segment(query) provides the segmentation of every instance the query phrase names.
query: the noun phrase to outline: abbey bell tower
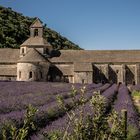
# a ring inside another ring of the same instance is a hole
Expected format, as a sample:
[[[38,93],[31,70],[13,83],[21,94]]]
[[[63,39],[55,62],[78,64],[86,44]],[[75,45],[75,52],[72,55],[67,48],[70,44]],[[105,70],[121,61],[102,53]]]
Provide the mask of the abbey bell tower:
[[[37,51],[43,55],[49,54],[48,53],[51,49],[52,51],[52,46],[49,44],[47,40],[43,38],[43,26],[40,20],[38,18],[31,24],[30,29],[30,37],[24,42],[22,42],[24,43],[20,45],[20,57],[21,57],[25,56],[28,51],[32,48],[36,49]]]
[[[34,22],[30,27],[30,37],[43,37],[43,28],[42,24],[38,18],[34,21]]]

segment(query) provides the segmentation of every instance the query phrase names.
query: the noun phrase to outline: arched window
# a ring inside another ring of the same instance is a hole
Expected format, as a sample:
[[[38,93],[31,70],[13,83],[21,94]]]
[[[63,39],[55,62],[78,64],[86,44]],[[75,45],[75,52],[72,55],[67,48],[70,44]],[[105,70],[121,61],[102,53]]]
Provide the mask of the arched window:
[[[30,71],[29,74],[29,78],[30,80],[33,76],[32,71]]]
[[[35,29],[34,32],[34,36],[38,36],[38,29]]]
[[[19,80],[21,77],[21,71],[19,71]]]
[[[116,71],[117,75],[119,72],[118,68]]]
[[[22,50],[22,54],[26,53],[25,52],[23,47]]]

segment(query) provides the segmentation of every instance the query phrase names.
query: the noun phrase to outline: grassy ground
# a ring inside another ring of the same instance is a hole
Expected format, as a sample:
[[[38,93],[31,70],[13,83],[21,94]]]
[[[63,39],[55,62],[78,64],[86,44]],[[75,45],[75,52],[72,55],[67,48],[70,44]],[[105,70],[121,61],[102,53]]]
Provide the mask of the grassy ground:
[[[134,103],[137,108],[140,114],[140,91],[133,91],[132,94],[133,99]]]

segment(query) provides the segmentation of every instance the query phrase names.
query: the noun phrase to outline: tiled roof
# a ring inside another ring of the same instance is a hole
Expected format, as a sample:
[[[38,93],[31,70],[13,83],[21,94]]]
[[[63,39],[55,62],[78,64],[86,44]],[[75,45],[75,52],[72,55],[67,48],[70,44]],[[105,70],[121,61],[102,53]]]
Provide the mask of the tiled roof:
[[[30,49],[29,53],[28,51],[26,55],[21,58],[18,62],[24,62],[22,63],[27,62],[45,62],[48,60],[40,54],[37,50],[32,48],[33,49]]]
[[[88,63],[84,62],[75,62],[74,65],[74,71],[77,72],[75,71],[79,72],[92,71],[93,71],[92,64],[87,62]]]
[[[37,36],[35,37],[30,37],[24,42],[22,42],[24,43],[19,46],[33,46],[31,47],[36,46],[51,46],[50,43],[49,43],[42,37]]]
[[[130,63],[136,63],[136,62],[140,63],[140,50],[113,50],[115,51],[105,50],[100,51],[94,50],[60,50],[61,54],[60,57],[56,57],[49,59],[51,62],[58,63],[67,63],[72,62],[70,63],[76,62],[101,63],[118,63],[116,62],[123,63],[127,62]],[[19,54],[20,56],[19,49],[13,49],[7,48],[9,49],[0,49],[0,63],[17,63],[17,62],[19,59]]]
[[[97,63],[128,63],[126,62],[131,63],[131,62],[133,63],[140,62],[140,50],[60,50],[61,54],[60,57],[55,57],[51,59],[50,60],[50,61],[55,63],[60,62],[64,63],[71,62],[80,62]]]
[[[43,26],[39,18],[38,18],[31,24],[30,28],[42,28]]]
[[[17,62],[19,58],[20,50],[18,49],[14,49],[6,48],[2,49],[1,47],[0,52],[0,63],[17,63]]]
[[[57,67],[61,72],[62,70],[63,75],[73,75],[74,73],[73,72],[73,68],[70,66],[63,66],[63,67],[60,65],[61,66],[57,65]]]

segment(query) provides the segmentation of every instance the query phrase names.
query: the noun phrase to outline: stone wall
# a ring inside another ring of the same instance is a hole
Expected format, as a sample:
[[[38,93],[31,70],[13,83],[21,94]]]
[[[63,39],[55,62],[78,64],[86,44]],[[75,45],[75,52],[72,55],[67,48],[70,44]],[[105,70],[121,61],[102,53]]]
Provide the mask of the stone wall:
[[[17,64],[0,64],[0,68],[7,68],[5,69],[9,68],[12,69],[13,68],[17,68]]]
[[[39,70],[38,68],[39,72],[38,73],[38,79],[41,81],[47,81],[48,71],[49,71],[50,63],[48,62],[40,62],[38,65]],[[41,77],[40,73],[41,71],[42,75]]]
[[[0,76],[0,81],[16,81],[17,76]]]
[[[49,81],[58,82],[65,82],[74,83],[74,79],[73,72],[74,74],[73,70],[74,72],[73,64],[66,64],[62,63],[64,64],[59,63],[61,64],[56,64],[51,66],[49,70],[48,77]]]
[[[11,81],[15,81],[16,80],[17,72],[17,65],[15,64],[0,64],[0,80],[4,80],[8,81],[6,80]]]
[[[46,64],[42,63],[41,64],[37,63],[18,63],[17,66],[17,81],[47,81],[47,77],[49,66],[49,65],[45,63]]]
[[[124,83],[125,82],[124,79],[124,70],[123,72],[124,68],[124,65],[122,64],[118,65],[117,64],[113,65],[109,65],[110,68],[109,73],[109,81],[112,81],[114,83],[120,83],[118,82]]]
[[[81,72],[83,71],[78,72],[74,72],[74,67],[72,63],[68,64],[58,64],[54,65],[53,69],[50,70],[52,73],[53,82],[60,82],[79,83],[92,83],[109,82],[116,83],[120,82],[128,84],[140,83],[140,65],[139,63],[135,64],[121,64],[123,63],[117,64],[94,64],[93,67],[93,72]],[[49,66],[50,68],[50,63],[46,62],[41,62],[39,63],[26,63],[10,64],[0,64],[0,80],[10,80],[15,81],[16,79],[16,74],[17,76],[17,80],[20,81],[46,81],[50,78],[48,74]],[[29,78],[30,72],[32,72],[32,78]],[[21,71],[21,76],[20,74]]]
[[[137,77],[137,73],[136,75],[135,74],[136,65],[132,64],[128,64],[130,65],[126,65],[126,74],[125,78],[126,84],[133,84],[133,83],[135,80],[135,76]]]
[[[140,84],[140,64],[136,64],[135,67],[135,84]]]
[[[109,78],[109,68],[108,64],[94,64],[93,67],[93,82],[97,83],[104,82],[108,82]]]
[[[92,83],[92,79],[93,73],[91,72],[75,72],[74,75],[74,83]]]
[[[106,82],[116,83],[120,82],[122,83],[129,84],[140,83],[140,64],[126,64],[120,63],[122,64],[94,64],[93,67],[93,82],[98,83],[103,81]]]

